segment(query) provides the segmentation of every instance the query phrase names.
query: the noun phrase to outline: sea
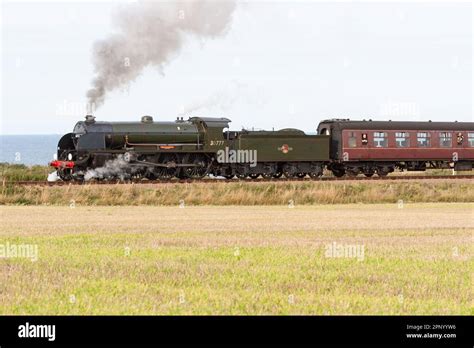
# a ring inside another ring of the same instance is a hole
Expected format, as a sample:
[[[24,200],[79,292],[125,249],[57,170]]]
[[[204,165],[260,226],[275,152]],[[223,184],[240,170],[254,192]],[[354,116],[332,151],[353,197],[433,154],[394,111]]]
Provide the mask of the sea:
[[[57,144],[62,135],[0,135],[0,162],[3,163],[33,165],[46,165],[53,159],[57,149]]]

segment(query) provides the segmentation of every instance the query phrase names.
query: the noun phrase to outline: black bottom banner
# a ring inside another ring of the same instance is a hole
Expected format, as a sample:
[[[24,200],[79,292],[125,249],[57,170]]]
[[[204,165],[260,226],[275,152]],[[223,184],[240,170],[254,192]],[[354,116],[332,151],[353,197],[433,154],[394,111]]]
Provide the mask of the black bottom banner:
[[[0,320],[0,348],[20,346],[49,346],[112,345],[116,346],[175,345],[197,346],[222,345],[280,345],[293,346],[297,345],[350,346],[384,345],[393,346],[426,346],[473,347],[472,317],[454,316],[298,316],[282,316],[278,317],[258,316],[247,317],[205,316],[166,317],[161,316],[16,316],[2,316]]]

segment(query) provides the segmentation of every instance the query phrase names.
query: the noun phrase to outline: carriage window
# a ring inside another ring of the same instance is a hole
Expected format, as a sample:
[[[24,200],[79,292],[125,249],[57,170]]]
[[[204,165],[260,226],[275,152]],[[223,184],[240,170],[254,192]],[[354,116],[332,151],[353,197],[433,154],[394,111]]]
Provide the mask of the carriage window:
[[[387,133],[383,132],[374,132],[374,143],[375,147],[387,147],[388,145]]]
[[[457,145],[462,145],[464,140],[464,135],[460,132],[459,131],[456,135],[456,139]]]
[[[468,133],[468,144],[470,147],[474,147],[474,133]]]
[[[396,138],[396,146],[399,147],[409,147],[409,133],[405,132],[396,132],[395,136]]]
[[[440,147],[451,147],[452,145],[452,134],[449,132],[441,132],[440,135]]]
[[[430,133],[426,132],[418,132],[417,135],[417,146],[420,147],[429,147],[431,146],[430,141]]]
[[[355,148],[357,145],[357,141],[355,132],[351,132],[349,133],[348,142],[348,146],[352,148]]]

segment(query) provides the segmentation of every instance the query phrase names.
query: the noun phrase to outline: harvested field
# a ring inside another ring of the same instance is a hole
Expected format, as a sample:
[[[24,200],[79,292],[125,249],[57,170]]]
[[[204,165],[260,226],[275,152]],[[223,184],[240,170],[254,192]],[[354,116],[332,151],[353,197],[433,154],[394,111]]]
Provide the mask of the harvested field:
[[[37,261],[22,257],[0,257],[0,314],[472,314],[473,294],[472,290],[474,205],[468,203],[372,205],[355,204],[333,205],[256,207],[252,206],[198,207],[98,207],[74,205],[65,207],[31,206],[1,206],[0,246],[36,245],[38,249]]]

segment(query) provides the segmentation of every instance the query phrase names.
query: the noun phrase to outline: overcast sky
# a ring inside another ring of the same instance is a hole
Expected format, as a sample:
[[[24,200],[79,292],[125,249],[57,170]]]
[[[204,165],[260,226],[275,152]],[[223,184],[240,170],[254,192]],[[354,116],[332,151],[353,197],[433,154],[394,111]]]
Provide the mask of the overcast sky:
[[[472,30],[472,3],[447,1],[431,3],[289,2],[264,2],[238,3],[230,29],[225,36],[210,40],[187,43],[179,55],[166,66],[163,75],[154,67],[147,68],[139,78],[127,88],[111,93],[94,115],[100,120],[138,120],[143,115],[152,115],[155,120],[173,120],[187,110],[194,109],[192,116],[227,117],[233,121],[231,128],[278,128],[292,127],[314,132],[320,120],[330,118],[458,121],[473,121],[472,84],[473,35]],[[93,71],[91,48],[96,40],[103,39],[113,32],[112,17],[117,8],[131,5],[126,3],[106,2],[71,3],[67,2],[14,2],[2,2],[2,89],[0,134],[59,134],[70,132],[75,123],[85,115],[85,92],[90,88]]]

